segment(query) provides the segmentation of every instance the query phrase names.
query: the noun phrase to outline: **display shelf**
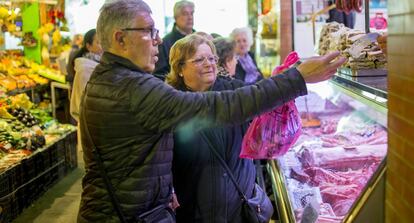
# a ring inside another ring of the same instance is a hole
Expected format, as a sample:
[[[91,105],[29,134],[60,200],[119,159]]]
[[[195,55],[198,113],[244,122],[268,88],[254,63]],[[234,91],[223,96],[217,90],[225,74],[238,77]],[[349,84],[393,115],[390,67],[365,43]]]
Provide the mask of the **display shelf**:
[[[387,76],[377,76],[355,77],[351,76],[342,74],[338,73],[333,76],[332,81],[350,91],[354,92],[358,95],[376,103],[386,108],[387,98]]]
[[[11,166],[0,174],[0,184],[2,187],[0,197],[0,222],[10,222],[20,214],[24,208],[28,207],[47,190],[70,171],[77,167],[76,138],[76,129],[66,133],[50,144],[42,148],[37,150],[30,155],[19,162]]]
[[[382,181],[386,167],[387,139],[386,129],[387,123],[387,110],[386,105],[366,97],[364,89],[357,91],[358,83],[350,87],[336,81],[328,81],[323,83],[308,85],[308,95],[295,100],[299,111],[301,115],[305,114],[315,119],[319,119],[321,124],[313,128],[304,128],[298,142],[284,155],[275,160],[269,161],[267,168],[272,180],[275,199],[281,222],[300,222],[306,209],[314,209],[318,214],[316,222],[352,222],[359,217],[366,217],[366,209],[381,211],[380,204],[366,205],[383,193],[378,190],[378,186]]]

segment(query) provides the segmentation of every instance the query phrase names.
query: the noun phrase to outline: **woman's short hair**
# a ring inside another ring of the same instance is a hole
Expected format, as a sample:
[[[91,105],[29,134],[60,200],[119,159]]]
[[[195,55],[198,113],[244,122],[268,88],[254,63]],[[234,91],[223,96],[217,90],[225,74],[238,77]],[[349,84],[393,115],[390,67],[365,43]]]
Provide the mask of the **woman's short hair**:
[[[211,41],[214,39],[213,36],[205,32],[201,31],[197,31],[193,33],[199,35],[200,35]]]
[[[230,38],[234,40],[235,40],[236,36],[242,34],[246,35],[249,46],[252,46],[253,44],[253,32],[251,28],[249,27],[240,27],[242,28],[237,28],[233,29],[233,30],[230,34]]]
[[[179,40],[174,44],[170,50],[170,54],[169,61],[171,68],[170,72],[166,78],[166,82],[175,88],[180,88],[184,86],[183,78],[180,75],[182,71],[182,68],[185,63],[185,61],[192,57],[196,52],[199,46],[203,44],[207,44],[210,48],[214,55],[217,55],[215,47],[213,43],[207,39],[202,36],[195,34],[191,34]]]
[[[175,3],[173,11],[174,15],[174,19],[175,18],[179,16],[181,12],[184,7],[191,7],[194,11],[195,6],[193,2],[188,1],[184,0],[180,1],[179,1]]]
[[[227,61],[233,58],[235,53],[235,42],[229,38],[219,37],[215,39],[214,38],[213,42],[216,48],[216,51],[219,58],[218,65],[224,67],[225,67],[226,60]]]
[[[152,13],[150,8],[144,1],[140,0],[118,0],[116,1],[108,1],[104,4],[100,10],[100,14],[97,23],[97,34],[101,44],[104,51],[108,50],[111,46],[112,42],[112,35],[115,29],[120,29],[130,27],[133,23],[134,19],[138,16],[140,12],[145,12]]]

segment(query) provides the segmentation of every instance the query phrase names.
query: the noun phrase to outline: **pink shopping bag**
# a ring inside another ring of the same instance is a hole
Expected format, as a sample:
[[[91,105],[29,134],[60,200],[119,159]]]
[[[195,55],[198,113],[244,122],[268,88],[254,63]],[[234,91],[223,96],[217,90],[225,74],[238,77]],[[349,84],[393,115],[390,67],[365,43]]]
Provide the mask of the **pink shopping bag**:
[[[300,135],[302,126],[301,123],[301,119],[296,107],[294,101],[290,101],[268,113],[265,113],[255,118],[250,125],[245,136],[244,137],[242,143],[242,147],[240,155],[241,158],[262,159],[274,159],[285,154],[288,150],[296,141]],[[297,62],[299,58],[296,52],[291,52],[285,60],[283,64],[275,68],[271,75],[279,74]]]

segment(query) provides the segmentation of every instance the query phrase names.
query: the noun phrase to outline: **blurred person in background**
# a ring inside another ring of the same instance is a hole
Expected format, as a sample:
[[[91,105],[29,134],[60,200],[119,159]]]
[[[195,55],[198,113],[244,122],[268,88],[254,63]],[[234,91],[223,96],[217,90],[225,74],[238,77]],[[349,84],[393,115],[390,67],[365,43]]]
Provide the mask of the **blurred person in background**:
[[[70,107],[70,113],[73,118],[78,122],[79,122],[80,103],[82,94],[83,94],[85,87],[94,69],[99,62],[103,51],[96,35],[96,29],[92,29],[85,33],[83,41],[82,46],[74,55],[74,56],[70,62],[70,65],[74,67],[75,73],[72,90],[71,96]]]
[[[170,71],[169,58],[170,49],[175,42],[180,39],[194,32],[193,26],[194,24],[194,18],[193,16],[195,7],[193,2],[183,0],[175,3],[174,8],[174,18],[175,22],[172,31],[165,36],[162,40],[162,44],[158,46],[158,60],[153,74],[164,81],[165,77]]]
[[[82,46],[75,54],[73,59],[71,62],[73,65],[75,71],[75,75],[71,94],[70,101],[70,113],[73,119],[76,121],[78,134],[77,133],[78,141],[78,149],[82,151],[81,142],[81,136],[79,124],[79,118],[81,97],[83,93],[87,83],[94,69],[99,62],[101,56],[103,52],[98,39],[96,35],[96,29],[92,29],[85,33]]]
[[[220,37],[213,39],[213,42],[215,46],[218,58],[217,69],[218,67],[218,75],[230,78],[233,78],[235,74],[236,70],[237,60],[238,56],[236,55],[235,48],[236,45],[235,42],[228,38]]]
[[[236,28],[231,32],[230,37],[232,40],[236,42],[236,52],[238,56],[238,62],[236,66],[236,71],[235,78],[243,81],[247,84],[252,84],[264,78],[260,70],[257,65],[254,54],[250,50],[253,43],[253,34],[252,30],[248,27],[243,27],[241,28]]]
[[[176,129],[174,134],[173,177],[174,187],[180,206],[176,210],[177,222],[230,222],[239,223],[246,222],[241,212],[242,200],[234,184],[226,175],[226,171],[215,156],[205,139],[213,146],[222,158],[228,165],[247,198],[252,196],[256,173],[255,167],[252,160],[239,158],[242,139],[248,127],[248,121],[242,124],[226,127],[211,127],[198,131],[191,128],[191,123]],[[236,62],[234,48],[234,42],[224,38],[214,40],[219,57],[217,57],[213,43],[200,35],[192,34],[176,42],[171,49],[170,59],[171,71],[167,77],[167,83],[180,91],[199,92],[232,90],[245,86],[242,81],[229,78],[229,73],[234,73]],[[221,69],[227,74],[222,76],[216,74]]]
[[[71,49],[69,53],[68,59],[66,65],[66,71],[67,75],[66,79],[70,84],[72,86],[75,73],[75,71],[73,66],[74,65],[69,63],[74,60],[75,55],[79,49],[83,46],[83,35],[81,34],[75,34],[73,37],[72,42]]]

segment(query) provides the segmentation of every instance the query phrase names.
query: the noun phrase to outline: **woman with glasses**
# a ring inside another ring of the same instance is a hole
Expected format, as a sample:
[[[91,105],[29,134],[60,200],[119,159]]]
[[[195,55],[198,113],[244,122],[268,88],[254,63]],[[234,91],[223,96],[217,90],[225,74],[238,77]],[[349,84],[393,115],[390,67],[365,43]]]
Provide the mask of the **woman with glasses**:
[[[252,160],[239,158],[242,138],[249,125],[246,123],[232,127],[208,127],[210,123],[206,120],[199,121],[195,124],[191,122],[185,124],[176,130],[174,136],[173,175],[175,192],[181,206],[176,209],[177,222],[243,222],[241,211],[242,202],[237,190],[226,174],[224,169],[207,144],[206,139],[213,145],[221,157],[225,160],[241,187],[249,198],[251,197],[255,180],[255,167]],[[192,34],[176,42],[171,49],[170,59],[171,71],[167,77],[167,82],[175,88],[183,91],[198,92],[231,90],[241,87],[245,84],[239,80],[217,75],[217,65],[224,66],[223,59],[216,56],[216,50],[213,43],[200,35]],[[200,123],[205,123],[204,129],[200,131]],[[226,43],[232,44],[225,39]]]
[[[264,78],[260,70],[257,66],[254,55],[250,50],[253,43],[253,34],[252,30],[248,27],[244,27],[242,28],[237,28],[232,31],[229,37],[236,42],[236,52],[238,56],[238,62],[236,68],[236,73],[235,78],[243,81],[248,84],[252,84]]]

